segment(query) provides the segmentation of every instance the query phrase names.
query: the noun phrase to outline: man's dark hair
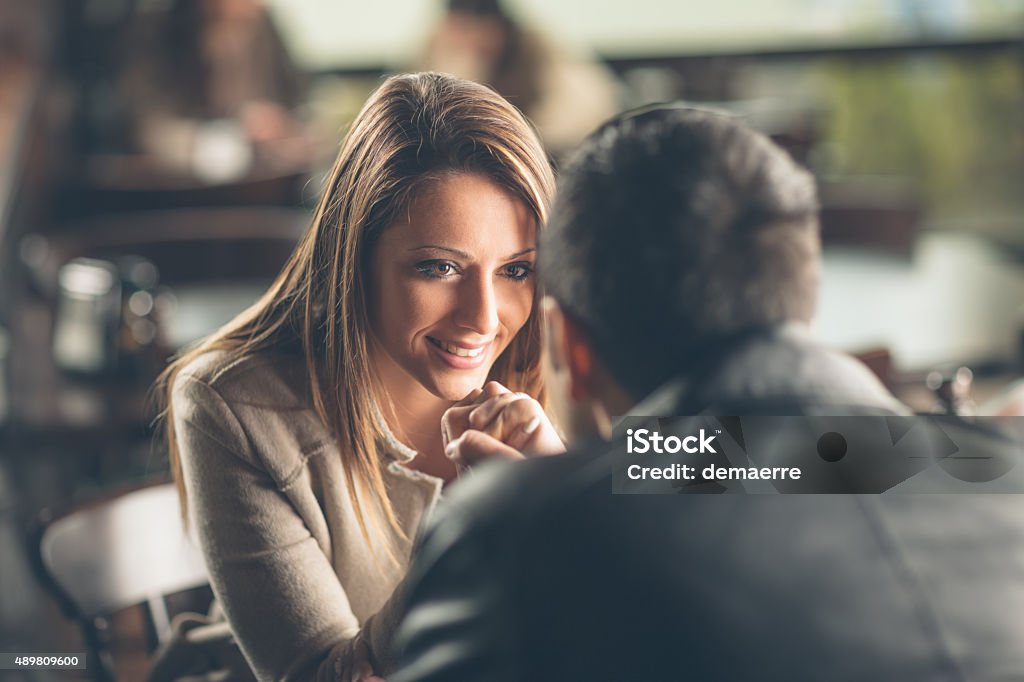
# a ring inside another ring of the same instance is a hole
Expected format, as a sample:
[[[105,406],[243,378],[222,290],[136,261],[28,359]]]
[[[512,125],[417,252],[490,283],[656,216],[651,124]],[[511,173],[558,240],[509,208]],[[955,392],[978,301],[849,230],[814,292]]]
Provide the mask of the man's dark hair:
[[[617,381],[636,398],[641,398],[671,377],[690,374],[730,340],[748,332],[795,320],[809,321],[814,312],[819,271],[818,207],[813,178],[765,136],[743,126],[728,114],[666,105],[638,114],[626,114],[607,123],[587,139],[564,170],[540,252],[540,272],[546,288],[572,320],[582,327],[595,351]]]

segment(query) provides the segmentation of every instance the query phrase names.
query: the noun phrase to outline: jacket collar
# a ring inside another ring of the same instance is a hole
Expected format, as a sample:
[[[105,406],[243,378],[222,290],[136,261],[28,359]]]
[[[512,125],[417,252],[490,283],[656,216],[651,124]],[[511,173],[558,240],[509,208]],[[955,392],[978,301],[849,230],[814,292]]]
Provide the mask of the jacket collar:
[[[910,414],[910,410],[896,400],[873,374],[860,362],[848,355],[824,347],[814,341],[804,324],[788,324],[754,333],[730,347],[726,354],[713,359],[710,369],[697,377],[677,377],[667,382],[634,407],[629,414],[648,416],[681,416],[700,412],[720,415],[765,414],[848,414],[871,413]]]
[[[396,437],[388,425],[375,399],[373,403],[373,413],[380,432],[383,436],[381,444],[383,446],[381,451],[388,458],[399,463],[406,463],[411,461],[417,456],[418,452],[400,441]]]

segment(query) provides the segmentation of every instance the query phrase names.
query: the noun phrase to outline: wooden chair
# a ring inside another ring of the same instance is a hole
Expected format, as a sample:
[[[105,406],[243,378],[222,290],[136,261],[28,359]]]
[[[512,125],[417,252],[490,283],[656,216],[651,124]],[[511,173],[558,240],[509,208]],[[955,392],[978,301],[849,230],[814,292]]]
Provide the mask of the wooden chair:
[[[88,649],[88,668],[96,680],[115,681],[108,617],[115,612],[140,604],[145,606],[158,645],[167,641],[172,631],[165,597],[209,584],[202,555],[182,527],[176,491],[172,483],[161,482],[110,494],[56,515],[44,511],[34,537],[35,567],[40,581],[58,603],[67,617],[78,624]]]

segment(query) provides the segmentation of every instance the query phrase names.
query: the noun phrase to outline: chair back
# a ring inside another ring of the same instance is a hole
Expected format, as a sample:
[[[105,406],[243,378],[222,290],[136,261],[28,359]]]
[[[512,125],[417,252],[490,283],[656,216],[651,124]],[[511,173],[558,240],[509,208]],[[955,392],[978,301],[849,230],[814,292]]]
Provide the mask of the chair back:
[[[79,623],[88,646],[99,664],[95,671],[100,679],[114,679],[104,634],[106,616],[122,609],[140,604],[147,605],[156,639],[161,643],[169,639],[171,628],[164,597],[208,584],[207,571],[201,554],[182,526],[175,486],[170,483],[161,483],[105,497],[51,519],[43,518],[38,534],[38,565],[44,585],[51,591],[68,616]]]

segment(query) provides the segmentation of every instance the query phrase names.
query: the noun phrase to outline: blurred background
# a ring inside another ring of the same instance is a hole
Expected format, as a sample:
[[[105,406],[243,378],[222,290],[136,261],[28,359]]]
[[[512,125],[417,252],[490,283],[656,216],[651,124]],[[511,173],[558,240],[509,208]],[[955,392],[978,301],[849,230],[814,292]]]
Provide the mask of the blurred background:
[[[150,384],[170,354],[217,327],[256,299],[302,234],[344,130],[384,75],[407,70],[438,69],[491,84],[533,119],[556,164],[596,125],[619,110],[676,99],[735,111],[788,149],[820,181],[825,259],[817,332],[828,344],[860,355],[896,393],[920,411],[1020,414],[1024,347],[1024,0],[634,0],[628,3],[575,0],[396,0],[374,3],[279,0],[0,0],[0,652],[109,651],[110,669],[90,664],[89,671],[0,671],[0,680],[80,679],[107,673],[126,680],[140,679],[175,610],[202,607],[209,597],[201,575],[140,584],[140,576],[161,574],[140,560],[138,532],[152,536],[158,519],[175,513],[165,494],[130,509],[135,525],[118,522],[118,502],[141,490],[164,490],[167,461],[154,437]],[[99,575],[127,552],[136,561],[113,579]],[[70,558],[99,554],[94,563],[68,568]],[[82,594],[112,594],[106,603],[82,603]],[[103,532],[68,531],[87,521]],[[164,603],[163,594],[190,590]]]

